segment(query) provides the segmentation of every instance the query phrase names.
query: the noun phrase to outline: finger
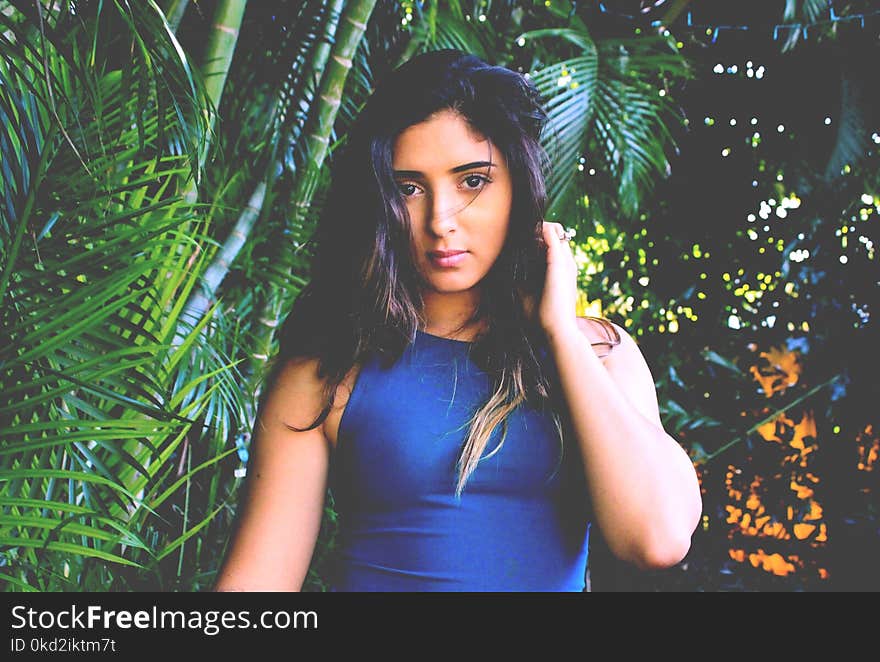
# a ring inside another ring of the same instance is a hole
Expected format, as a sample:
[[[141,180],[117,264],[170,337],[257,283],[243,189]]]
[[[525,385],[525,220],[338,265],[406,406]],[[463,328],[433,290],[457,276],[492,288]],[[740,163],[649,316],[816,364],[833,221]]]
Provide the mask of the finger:
[[[560,223],[543,221],[542,234],[545,241],[549,241],[553,239],[559,240],[560,236],[562,236],[562,226]]]
[[[544,221],[542,227],[542,239],[544,246],[547,250],[552,250],[553,244],[558,242],[556,231],[553,223]]]
[[[560,243],[564,243],[568,244],[570,241],[567,236],[565,227],[561,223],[553,222],[544,222],[543,227],[543,236],[546,243],[552,243],[553,240]]]
[[[536,236],[546,249],[551,243],[552,238],[555,236],[555,232],[552,228],[552,223],[543,220]]]
[[[554,263],[564,258],[564,254],[560,253],[563,244],[568,242],[560,241],[559,234],[561,225],[557,223],[545,222],[543,228],[543,235],[544,247],[546,251],[546,257],[549,263]]]

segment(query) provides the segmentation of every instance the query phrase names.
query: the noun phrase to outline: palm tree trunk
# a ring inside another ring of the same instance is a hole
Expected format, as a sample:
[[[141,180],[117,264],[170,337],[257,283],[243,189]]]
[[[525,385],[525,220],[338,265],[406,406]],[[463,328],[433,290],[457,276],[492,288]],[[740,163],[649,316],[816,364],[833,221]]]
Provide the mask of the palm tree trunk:
[[[217,6],[201,69],[205,84],[206,92],[213,107],[204,111],[208,120],[208,130],[203,148],[203,155],[208,153],[219,107],[233,56],[247,3],[247,0],[220,0]],[[198,181],[194,178],[188,181],[181,195],[187,205],[193,205],[198,199]],[[185,324],[179,323],[171,346],[178,346],[186,336]],[[179,12],[178,23],[185,10],[186,0],[175,0],[168,12]],[[188,316],[189,306],[183,310],[179,320],[185,322],[192,319],[194,327],[200,315],[193,317]],[[194,297],[207,308],[208,299],[197,288]],[[201,250],[200,246],[195,250]],[[185,5],[180,9],[181,4]]]
[[[246,6],[248,0],[220,0],[217,6],[201,69],[205,84],[207,94],[213,106],[212,110],[204,110],[209,122],[208,134],[204,143],[203,153],[207,154],[211,142],[210,137],[216,122],[216,112],[220,105],[225,84],[234,53]],[[187,204],[193,204],[197,199],[199,182],[192,178],[188,183],[182,195]]]
[[[235,50],[238,37],[247,3],[247,0],[221,0],[218,4],[202,67],[207,92],[216,109],[219,107],[231,63]],[[216,112],[210,118],[210,126],[212,130],[216,121]]]
[[[214,108],[208,114],[209,126],[209,134],[205,142],[205,153],[210,146],[210,134],[213,130],[216,122],[216,111],[219,107],[246,7],[248,0],[220,0],[217,7],[212,31],[210,35],[201,70],[206,83],[206,91]],[[198,182],[194,179],[189,179],[182,196],[188,205],[195,204],[198,194]],[[173,347],[178,345],[186,335],[182,325],[178,323],[178,329],[172,342]],[[183,311],[180,320],[193,320],[193,325],[201,315],[191,317],[187,315],[189,306]],[[207,302],[208,298],[197,290],[194,298]]]
[[[214,259],[203,275],[200,286],[194,290],[180,317],[183,324],[179,323],[173,346],[178,345],[186,335],[190,324],[195,326],[211,305],[211,299],[228,272],[231,265],[244,245],[261,212],[267,191],[266,182],[260,181],[251,195],[245,208],[240,215],[229,236]]]
[[[333,0],[333,1],[328,13],[327,27],[325,31],[325,38],[321,40],[315,50],[314,56],[309,63],[309,70],[306,76],[306,80],[311,80],[315,82],[315,89],[317,90],[331,52],[332,45],[335,41],[336,33],[341,16],[344,9],[345,0]],[[315,100],[316,96],[314,94],[310,102]]]
[[[366,24],[376,4],[376,0],[353,0],[347,7],[338,30],[337,40],[322,80],[317,111],[312,117],[311,132],[307,133],[310,160],[313,167],[319,169],[327,153],[331,131],[340,104],[345,83],[352,64],[352,60],[366,28]]]

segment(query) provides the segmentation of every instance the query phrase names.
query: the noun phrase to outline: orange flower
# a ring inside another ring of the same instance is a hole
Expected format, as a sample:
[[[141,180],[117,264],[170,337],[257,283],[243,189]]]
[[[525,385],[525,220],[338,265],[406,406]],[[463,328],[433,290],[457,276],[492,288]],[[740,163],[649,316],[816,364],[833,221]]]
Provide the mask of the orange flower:
[[[776,435],[776,423],[774,419],[762,425],[758,426],[757,431],[765,440],[775,442],[780,442]]]
[[[811,437],[815,439],[817,432],[816,424],[814,418],[808,413],[803,416],[799,423],[794,426],[794,435],[790,445],[793,447],[803,450],[805,454],[811,452],[813,448],[805,449],[804,438]]]
[[[813,533],[816,529],[816,525],[812,524],[798,523],[793,526],[795,537],[800,540],[805,539]]]
[[[790,483],[790,489],[797,492],[798,499],[804,499],[808,498],[813,495],[813,490],[808,487],[803,485],[799,485],[794,479]]]
[[[795,566],[784,559],[778,552],[764,558],[763,569],[779,576],[785,576],[795,571]]]
[[[810,521],[820,519],[823,513],[822,507],[815,501],[810,501],[810,510],[809,514],[805,515],[803,519],[806,521]]]
[[[780,537],[784,533],[784,529],[783,525],[779,522],[774,522],[770,524],[767,524],[764,528],[763,533],[768,536],[773,537]]]

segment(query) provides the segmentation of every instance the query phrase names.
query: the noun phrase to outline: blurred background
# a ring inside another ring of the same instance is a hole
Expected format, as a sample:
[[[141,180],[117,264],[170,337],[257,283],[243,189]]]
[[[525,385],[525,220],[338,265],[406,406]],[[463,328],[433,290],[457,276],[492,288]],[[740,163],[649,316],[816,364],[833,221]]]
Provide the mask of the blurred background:
[[[155,0],[133,3],[62,0],[0,1],[0,581],[7,591],[193,591],[210,589],[226,548],[247,461],[261,376],[276,347],[274,332],[309,276],[311,234],[324,201],[335,151],[377,80],[416,53],[452,46],[529,75],[544,96],[550,119],[543,142],[553,162],[548,217],[575,229],[583,314],[602,315],[626,327],[638,342],[655,378],[665,428],[689,451],[700,476],[705,510],[688,556],[675,568],[646,574],[612,558],[594,527],[588,587],[592,591],[856,591],[880,589],[877,346],[878,254],[880,110],[875,74],[880,52],[880,6],[868,0],[453,1],[427,0]],[[335,512],[330,498],[306,590],[320,591],[335,532]]]

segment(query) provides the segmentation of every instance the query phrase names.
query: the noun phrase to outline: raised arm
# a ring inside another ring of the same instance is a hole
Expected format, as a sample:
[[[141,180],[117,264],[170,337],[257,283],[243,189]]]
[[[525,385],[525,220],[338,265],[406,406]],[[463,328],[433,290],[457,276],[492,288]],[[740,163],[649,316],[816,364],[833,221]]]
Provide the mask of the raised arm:
[[[310,424],[321,410],[321,382],[317,375],[317,359],[297,359],[288,362],[273,385],[257,421],[244,498],[230,545],[214,586],[213,591],[300,591],[310,564],[321,523],[327,486],[330,450],[323,426],[304,432],[294,432],[285,423],[302,429]]]

